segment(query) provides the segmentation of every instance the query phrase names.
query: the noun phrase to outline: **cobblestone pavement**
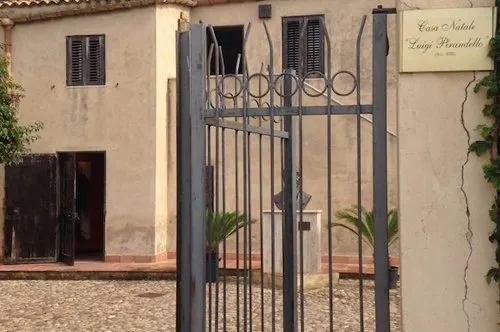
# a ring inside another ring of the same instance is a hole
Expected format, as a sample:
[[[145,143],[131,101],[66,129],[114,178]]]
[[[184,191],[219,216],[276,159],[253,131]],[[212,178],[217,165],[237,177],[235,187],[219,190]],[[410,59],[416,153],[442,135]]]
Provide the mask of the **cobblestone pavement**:
[[[0,281],[0,332],[7,332],[45,332],[114,331],[118,332],[149,331],[175,331],[175,281]],[[359,332],[359,317],[358,282],[341,280],[335,289],[334,310],[335,331],[344,332]],[[328,288],[305,290],[304,331],[329,332],[329,301]],[[260,287],[254,284],[252,292],[252,331],[261,331],[261,308],[264,308],[264,331],[271,331],[271,290],[264,289],[264,305],[261,305]],[[236,283],[227,283],[227,308],[226,313],[227,331],[244,331],[243,324],[236,326]],[[366,282],[365,293],[365,331],[374,331],[373,283]],[[392,332],[399,332],[399,301],[396,291],[391,296]],[[280,290],[276,290],[276,331],[281,330],[281,300],[282,294]],[[220,284],[218,318],[219,324],[218,331],[223,331],[222,321],[224,316],[222,283]],[[242,322],[244,299],[241,284],[240,317]],[[247,296],[247,308],[251,306]],[[213,305],[211,309],[213,316],[215,311]],[[215,291],[213,287],[213,300]]]

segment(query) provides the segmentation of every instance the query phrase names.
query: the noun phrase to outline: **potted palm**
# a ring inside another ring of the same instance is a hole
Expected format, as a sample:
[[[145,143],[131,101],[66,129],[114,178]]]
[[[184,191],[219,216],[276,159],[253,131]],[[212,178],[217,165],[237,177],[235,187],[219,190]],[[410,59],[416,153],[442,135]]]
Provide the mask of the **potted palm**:
[[[359,236],[358,207],[355,205],[350,208],[338,211],[335,215],[341,222],[332,224],[333,227],[341,227]],[[361,210],[361,234],[363,241],[371,247],[374,255],[374,238],[375,228],[373,215],[373,211],[369,211],[362,207]],[[399,238],[399,218],[397,209],[393,209],[388,212],[387,220],[388,224],[388,246],[390,246]],[[390,288],[394,289],[396,286],[398,278],[398,268],[393,266],[389,266]]]
[[[219,248],[219,244],[245,225],[246,221],[245,215],[234,212],[214,213],[207,209],[206,216],[206,282],[215,282],[218,278],[218,262],[220,261],[218,249]]]

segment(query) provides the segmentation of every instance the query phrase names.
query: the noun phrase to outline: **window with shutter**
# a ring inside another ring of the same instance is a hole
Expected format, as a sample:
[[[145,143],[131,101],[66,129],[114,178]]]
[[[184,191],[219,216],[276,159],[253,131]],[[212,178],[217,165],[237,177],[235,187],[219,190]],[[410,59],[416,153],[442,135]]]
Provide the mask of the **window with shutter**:
[[[92,35],[90,36],[67,36],[67,86],[73,86],[105,85],[105,40],[104,35]]]
[[[324,36],[321,24],[321,16],[310,16],[306,17],[287,17],[283,18],[283,69],[295,69],[298,73],[299,67],[299,63],[302,59],[304,67],[302,75],[312,72],[324,72]],[[307,17],[307,26],[304,38],[304,48],[300,44],[300,35],[306,20]]]

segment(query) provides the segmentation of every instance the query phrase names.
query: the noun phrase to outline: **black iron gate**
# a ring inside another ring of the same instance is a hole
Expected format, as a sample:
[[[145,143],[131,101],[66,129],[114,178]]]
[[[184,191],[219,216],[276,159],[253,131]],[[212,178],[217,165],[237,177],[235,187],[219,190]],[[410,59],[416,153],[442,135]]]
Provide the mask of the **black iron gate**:
[[[387,82],[387,10],[379,9],[373,13],[373,33],[372,104],[361,104],[361,43],[366,17],[362,19],[356,46],[356,68],[354,72],[343,70],[332,72],[331,41],[324,22],[320,24],[324,36],[326,65],[324,72],[307,72],[305,35],[308,29],[307,20],[301,27],[299,46],[300,53],[297,71],[274,72],[274,51],[268,28],[264,25],[268,47],[267,70],[249,74],[245,49],[252,27],[246,27],[242,53],[235,68],[225,69],[223,49],[219,46],[213,28],[192,23],[188,30],[178,34],[178,148],[177,299],[177,331],[305,331],[306,302],[304,288],[304,249],[303,231],[309,227],[304,220],[304,206],[308,199],[303,190],[304,153],[303,140],[305,119],[312,116],[324,116],[326,129],[327,209],[326,217],[328,233],[328,279],[327,330],[334,331],[337,321],[334,313],[334,284],[332,229],[333,218],[332,195],[332,119],[338,115],[350,115],[356,120],[357,138],[357,192],[358,218],[361,218],[361,121],[363,116],[371,114],[373,121],[373,214],[375,222],[375,331],[390,332],[388,230],[386,90]],[[362,240],[359,236],[359,331],[365,331],[365,316]],[[264,248],[263,208],[270,208],[271,249]],[[356,95],[356,103],[352,105],[335,105],[332,101],[332,94],[343,96]],[[342,74],[352,79],[352,88],[341,92],[333,83]],[[321,79],[325,88],[317,93],[308,90],[306,80],[312,77]],[[271,251],[272,274],[264,276],[262,263],[264,253]],[[309,106],[304,100],[322,95],[327,96],[325,105]],[[276,271],[276,251],[279,245],[282,251],[282,271]],[[236,251],[233,266],[229,266],[229,247]],[[215,43],[206,46],[206,29]],[[211,73],[206,63],[215,61],[215,73]],[[276,227],[280,227],[282,240],[275,239]],[[264,283],[267,277],[271,289],[265,290]],[[260,255],[260,266],[254,257]]]

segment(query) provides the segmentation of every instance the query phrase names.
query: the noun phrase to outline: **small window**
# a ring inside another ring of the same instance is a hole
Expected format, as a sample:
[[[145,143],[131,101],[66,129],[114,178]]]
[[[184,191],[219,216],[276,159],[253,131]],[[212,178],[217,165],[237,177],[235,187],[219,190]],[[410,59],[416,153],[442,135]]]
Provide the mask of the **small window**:
[[[90,36],[69,36],[66,38],[67,60],[67,86],[80,86],[105,85],[105,35],[92,35]]]
[[[300,35],[306,19],[307,19],[307,26],[304,38],[305,49],[303,51],[302,56],[305,60],[305,66],[303,75],[310,72],[317,72],[324,73],[324,34],[321,22],[323,16],[309,16],[305,17],[283,17],[283,69],[293,69],[298,73],[300,54]]]
[[[213,27],[216,38],[220,48],[222,48],[223,59],[224,59],[225,74],[234,74],[238,63],[238,55],[241,55],[243,50],[243,44],[244,26],[221,26],[219,27]],[[211,44],[213,44],[213,39],[209,29],[207,27],[207,56],[209,53]],[[211,59],[210,68],[210,75],[215,75],[216,71],[215,52]],[[242,63],[240,58],[238,69],[238,74],[242,74]],[[222,74],[222,67],[219,63],[219,74]]]

